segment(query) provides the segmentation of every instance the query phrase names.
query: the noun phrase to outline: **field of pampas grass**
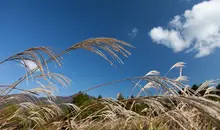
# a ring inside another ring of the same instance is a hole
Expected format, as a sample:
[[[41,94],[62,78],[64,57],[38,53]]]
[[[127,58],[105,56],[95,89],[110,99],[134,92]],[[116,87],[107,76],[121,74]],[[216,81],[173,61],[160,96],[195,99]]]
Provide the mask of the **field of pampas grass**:
[[[215,87],[219,84],[219,80],[210,80],[206,81],[195,90],[190,87],[187,83],[188,77],[182,74],[187,63],[179,62],[173,65],[164,76],[157,70],[153,70],[142,76],[121,79],[93,87],[80,93],[74,97],[73,101],[57,103],[54,94],[57,90],[56,83],[66,87],[71,84],[71,79],[61,74],[49,71],[49,63],[54,64],[58,66],[62,66],[62,56],[77,49],[85,49],[94,53],[108,61],[114,67],[116,62],[123,64],[120,56],[127,58],[131,53],[126,49],[135,47],[123,41],[112,38],[100,37],[102,38],[92,38],[76,43],[60,53],[54,52],[50,47],[39,47],[31,48],[11,56],[0,62],[0,65],[10,61],[23,66],[26,71],[26,74],[18,78],[18,80],[9,85],[0,85],[0,129],[5,130],[16,130],[20,129],[25,130],[33,129],[40,130],[125,130],[216,130],[220,129],[220,102],[219,89]],[[133,89],[129,98],[125,98],[119,93],[117,99],[103,98],[101,96],[98,98],[91,97],[85,93],[91,90],[108,85],[121,82],[129,82],[134,85]],[[30,79],[37,83],[39,87],[34,87],[31,89],[22,89],[18,86],[23,82]],[[174,68],[179,70],[178,78],[172,79],[167,76]],[[29,68],[28,61],[36,64],[36,68]],[[21,91],[17,94],[10,94],[14,90]],[[134,89],[141,90],[136,94],[133,93]],[[41,100],[37,97],[44,97],[46,100]]]

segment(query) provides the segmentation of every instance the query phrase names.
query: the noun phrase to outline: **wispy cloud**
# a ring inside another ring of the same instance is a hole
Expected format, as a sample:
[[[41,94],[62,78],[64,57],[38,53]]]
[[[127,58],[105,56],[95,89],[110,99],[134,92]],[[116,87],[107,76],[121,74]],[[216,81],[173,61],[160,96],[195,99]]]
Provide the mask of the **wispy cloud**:
[[[179,0],[182,2],[190,2],[192,0]]]
[[[137,28],[133,28],[130,34],[129,32],[128,35],[129,36],[133,38],[135,38],[137,36],[138,30]]]
[[[194,57],[203,57],[209,55],[214,52],[216,48],[220,48],[220,13],[219,15],[220,9],[220,0],[211,0],[209,1],[205,1],[193,6],[194,7],[190,10],[186,10],[184,14],[175,16],[172,21],[169,22],[170,29],[166,29],[162,27],[155,27],[149,32],[150,36],[155,43],[164,45],[168,47],[173,49],[174,52],[178,52],[183,51],[189,52],[193,51],[197,52],[196,56]]]

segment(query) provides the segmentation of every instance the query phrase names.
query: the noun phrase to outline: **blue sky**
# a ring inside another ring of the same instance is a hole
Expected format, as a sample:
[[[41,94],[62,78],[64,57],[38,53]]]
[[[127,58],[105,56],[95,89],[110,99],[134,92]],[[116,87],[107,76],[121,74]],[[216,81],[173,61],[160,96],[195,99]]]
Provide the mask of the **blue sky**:
[[[175,62],[183,61],[187,63],[187,67],[182,73],[190,78],[190,84],[199,83],[209,79],[215,79],[220,77],[220,61],[218,60],[220,52],[217,44],[210,54],[195,58],[198,51],[208,51],[206,50],[199,50],[193,45],[201,45],[196,43],[190,43],[183,32],[187,29],[183,28],[178,29],[176,25],[170,27],[169,22],[173,20],[174,16],[183,14],[187,10],[191,10],[193,6],[197,5],[203,1],[199,0],[143,0],[97,0],[93,1],[89,0],[85,1],[79,0],[67,0],[63,1],[57,0],[39,0],[37,1],[23,0],[18,1],[9,0],[5,1],[0,1],[0,61],[14,54],[31,47],[40,46],[47,46],[52,47],[55,51],[59,52],[77,42],[92,37],[113,37],[130,43],[136,47],[136,49],[129,49],[133,54],[126,60],[124,65],[119,65],[115,68],[111,66],[103,59],[92,53],[82,50],[71,52],[72,55],[64,56],[64,64],[62,68],[52,69],[56,72],[59,72],[72,79],[73,83],[69,88],[60,88],[60,92],[56,95],[71,95],[79,91],[104,83],[111,81],[128,77],[132,77],[145,75],[149,70],[159,70],[163,76]],[[1,84],[8,84],[12,83],[22,75],[25,71],[20,66],[14,63],[6,63],[0,66],[1,75],[0,80]],[[100,94],[106,97],[115,97],[119,91],[124,95],[128,95],[133,85],[130,83],[121,83],[114,85],[108,86],[88,92],[90,94],[95,96]],[[180,45],[180,51],[175,51],[179,45],[173,47],[173,40],[170,34],[170,29],[182,34],[178,40],[186,41],[187,46]],[[157,33],[149,35],[153,28],[158,32],[159,25],[163,35],[166,31],[167,37],[158,37]],[[173,79],[178,75],[178,71],[174,70],[168,76]],[[30,88],[34,86],[21,86],[21,88]],[[193,47],[194,51],[186,53],[186,51],[192,49]]]

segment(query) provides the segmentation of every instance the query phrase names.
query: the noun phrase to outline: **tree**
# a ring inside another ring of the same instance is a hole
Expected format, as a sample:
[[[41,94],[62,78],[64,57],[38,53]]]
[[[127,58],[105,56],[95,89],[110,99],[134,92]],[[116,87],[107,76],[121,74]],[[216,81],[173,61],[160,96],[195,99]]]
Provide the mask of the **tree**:
[[[217,92],[216,90],[216,95],[220,96],[220,84],[217,86],[216,85]]]
[[[102,99],[102,96],[100,94],[97,99]]]
[[[124,98],[122,94],[120,93],[118,93],[117,96],[117,100],[120,100],[118,101],[123,100],[124,100]]]
[[[217,87],[216,85],[216,89],[220,90],[220,83]]]
[[[195,84],[192,86],[192,90],[196,91],[199,87],[199,86]]]
[[[198,92],[198,95],[203,96],[208,88],[210,87],[208,86],[206,86],[206,87],[202,89],[202,90]],[[192,90],[196,91],[202,84],[199,85],[199,86],[195,84],[192,86]]]
[[[81,106],[85,104],[86,103],[88,103],[92,101],[92,97],[91,99],[88,95],[81,92],[79,92],[79,93],[73,96],[73,101],[71,102],[80,107]]]

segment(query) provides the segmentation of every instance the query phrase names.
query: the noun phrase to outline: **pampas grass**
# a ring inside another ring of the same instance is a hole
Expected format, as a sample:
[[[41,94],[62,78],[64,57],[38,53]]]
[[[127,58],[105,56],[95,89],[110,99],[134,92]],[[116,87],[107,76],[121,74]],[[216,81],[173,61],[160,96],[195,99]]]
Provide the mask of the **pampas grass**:
[[[113,38],[99,37],[101,38],[91,38],[75,44],[63,51],[59,53],[54,52],[51,48],[47,47],[37,47],[28,49],[24,51],[11,56],[4,60],[0,62],[0,64],[4,64],[6,62],[14,62],[20,64],[24,67],[26,71],[25,75],[21,77],[16,81],[10,85],[1,86],[0,91],[0,100],[1,110],[4,114],[10,107],[5,107],[6,104],[13,102],[16,106],[16,111],[1,117],[0,128],[3,129],[7,129],[9,126],[17,128],[24,127],[28,129],[32,128],[36,128],[42,126],[51,122],[51,119],[58,119],[64,117],[62,108],[60,105],[54,103],[55,98],[54,94],[57,90],[55,85],[58,83],[63,86],[66,87],[70,85],[71,81],[69,78],[61,74],[55,73],[50,72],[48,65],[51,61],[54,65],[54,63],[59,66],[62,66],[62,58],[61,56],[74,50],[82,48],[90,51],[97,54],[107,60],[110,64],[116,66],[113,62],[114,60],[120,63],[123,63],[119,55],[127,58],[131,53],[124,47],[134,47],[129,44],[123,41],[118,40]],[[29,90],[20,89],[19,86],[24,80],[28,80],[32,78],[34,82],[38,83],[40,87],[34,87],[33,89]],[[48,102],[42,102],[35,98],[36,95],[41,96],[45,96]],[[73,110],[79,111],[79,108],[73,104],[64,104]],[[11,91],[16,90],[21,90],[21,94],[14,95],[10,95]],[[35,68],[30,67],[30,62]],[[13,125],[15,120],[17,121],[16,125]],[[108,56],[112,57],[111,61]],[[39,81],[44,80],[44,83]],[[47,84],[49,85],[45,84],[45,80]]]
[[[218,82],[218,80],[212,80],[204,82],[197,90],[193,90],[188,86],[189,77],[181,75],[186,64],[183,62],[179,62],[170,67],[164,77],[159,71],[153,70],[143,76],[127,78],[106,83],[89,88],[83,92],[83,93],[109,85],[124,82],[130,82],[133,87],[130,94],[135,94],[133,89],[139,89],[139,92],[132,98],[115,100],[115,99],[108,98],[93,100],[87,102],[80,107],[72,103],[62,103],[56,104],[54,93],[58,91],[56,85],[58,84],[67,87],[71,84],[71,80],[67,77],[61,74],[55,73],[50,71],[49,62],[62,67],[62,55],[68,54],[77,49],[84,49],[93,52],[108,61],[111,65],[115,66],[115,61],[123,65],[123,62],[119,56],[127,58],[131,54],[125,47],[134,47],[127,43],[113,38],[100,37],[102,38],[92,38],[76,43],[60,53],[53,52],[49,47],[41,47],[31,48],[16,54],[0,62],[1,65],[7,62],[13,62],[21,64],[27,72],[16,81],[10,85],[4,85],[0,86],[0,129],[50,129],[95,130],[154,130],[152,129],[165,130],[177,129],[184,130],[209,130],[220,129],[220,96],[216,94],[219,90],[214,87]],[[19,88],[19,85],[25,80],[32,78],[31,82],[35,82],[39,85],[29,90]],[[176,67],[180,72],[176,79],[171,79],[166,75]],[[11,95],[10,92],[16,89],[22,92],[19,94]],[[27,62],[35,63],[36,67],[32,69]],[[37,96],[43,96],[47,99],[42,102]]]

